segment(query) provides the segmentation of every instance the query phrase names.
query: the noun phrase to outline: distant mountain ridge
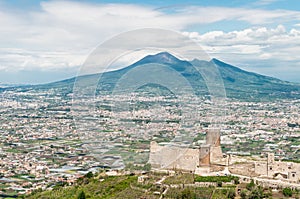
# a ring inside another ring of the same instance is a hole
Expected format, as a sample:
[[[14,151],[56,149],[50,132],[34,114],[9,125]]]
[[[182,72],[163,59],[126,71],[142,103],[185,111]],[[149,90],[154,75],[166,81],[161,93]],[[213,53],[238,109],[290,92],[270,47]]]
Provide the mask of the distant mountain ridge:
[[[98,90],[106,90],[108,91],[113,90],[114,86],[118,80],[123,75],[130,70],[135,67],[150,63],[155,64],[155,63],[160,64],[168,65],[182,75],[186,79],[187,79],[194,89],[201,94],[208,94],[205,82],[201,75],[196,70],[193,66],[201,68],[205,66],[207,70],[213,64],[216,66],[223,80],[227,97],[248,100],[274,99],[295,98],[299,98],[300,94],[300,85],[298,84],[285,81],[251,72],[246,71],[234,66],[221,61],[215,58],[209,61],[196,60],[190,61],[181,60],[167,52],[161,52],[154,55],[148,55],[136,62],[128,66],[118,70],[108,72],[101,74],[101,81],[103,85],[98,85]],[[87,81],[98,81],[99,73],[72,78],[57,82],[34,86],[27,86],[22,89],[45,89],[58,88],[62,91],[69,93],[71,92],[76,78]]]

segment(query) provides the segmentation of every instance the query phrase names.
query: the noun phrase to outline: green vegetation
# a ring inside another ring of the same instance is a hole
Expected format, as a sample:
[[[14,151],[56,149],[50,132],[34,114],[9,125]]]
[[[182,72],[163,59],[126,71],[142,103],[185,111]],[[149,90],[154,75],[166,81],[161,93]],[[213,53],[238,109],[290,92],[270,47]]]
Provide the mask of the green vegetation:
[[[194,178],[193,174],[189,174],[190,173],[186,174],[180,174],[173,176],[171,176],[167,178],[164,180],[164,184],[170,185],[173,184],[193,184],[194,182]]]
[[[195,178],[195,182],[218,182],[216,183],[221,182],[227,182],[236,181],[235,179],[239,180],[237,179],[239,178],[232,176],[196,176]]]
[[[284,188],[283,191],[283,195],[287,197],[291,197],[293,194],[293,192],[291,188]]]
[[[255,188],[255,184],[253,178],[249,184],[247,184],[246,188],[250,191],[254,189]]]
[[[252,179],[251,182],[246,185],[246,189],[241,191],[240,196],[243,199],[259,199],[270,198],[272,195],[272,191],[269,189],[265,189],[260,186],[257,186]]]
[[[231,188],[230,189],[226,188],[218,188],[220,189],[215,189],[213,194],[212,199],[225,199],[229,198],[230,199],[234,199],[236,195],[235,193],[235,189]]]
[[[81,191],[78,196],[78,199],[86,199],[85,192],[83,191]]]
[[[300,160],[290,160],[284,159],[281,161],[288,162],[300,163]]]
[[[142,180],[138,182],[138,176],[131,174],[132,175],[112,176],[107,176],[103,173],[94,174],[90,172],[80,178],[79,178],[75,184],[71,186],[67,186],[67,183],[59,183],[52,187],[52,191],[43,191],[40,189],[36,190],[30,195],[24,196],[20,196],[20,198],[38,199],[93,199],[115,199],[119,198],[130,199],[134,198],[153,199],[157,199],[162,196],[166,199],[233,199],[237,197],[243,199],[257,199],[272,198],[272,191],[272,190],[259,186],[252,180],[247,184],[238,184],[238,178],[233,176],[208,176],[204,177],[188,173],[175,173],[174,177],[164,173],[156,173],[150,172],[143,176]],[[299,196],[298,190],[293,191],[291,188],[284,188],[281,192],[277,192],[273,197],[277,198],[285,198],[293,196]],[[206,187],[199,187],[192,185],[195,182],[213,182],[217,185]],[[226,182],[232,182],[235,184],[226,184]],[[239,194],[235,193],[238,189]]]
[[[18,149],[14,148],[10,148],[6,150],[6,152],[15,153],[21,153],[22,151]]]
[[[148,171],[152,170],[151,169],[151,165],[148,163],[143,166],[138,166],[131,163],[130,163],[126,165],[126,170],[132,171],[133,170]]]
[[[36,199],[54,199],[63,198],[67,199],[98,198],[129,198],[128,194],[122,194],[128,191],[134,195],[141,195],[140,191],[133,190],[129,185],[137,183],[137,176],[130,176],[108,177],[98,178],[90,177],[90,173],[84,177],[79,179],[75,186],[67,187],[63,185],[57,187],[51,191],[39,192],[32,194],[27,198]],[[103,182],[100,182],[102,178]]]
[[[228,194],[227,192],[227,197],[231,199],[234,199],[236,196],[235,189],[229,189]]]
[[[184,188],[170,188],[167,193],[165,198],[180,199],[199,199],[197,198],[206,199],[210,199],[213,193],[214,188],[199,187],[197,188],[191,187],[188,187]]]

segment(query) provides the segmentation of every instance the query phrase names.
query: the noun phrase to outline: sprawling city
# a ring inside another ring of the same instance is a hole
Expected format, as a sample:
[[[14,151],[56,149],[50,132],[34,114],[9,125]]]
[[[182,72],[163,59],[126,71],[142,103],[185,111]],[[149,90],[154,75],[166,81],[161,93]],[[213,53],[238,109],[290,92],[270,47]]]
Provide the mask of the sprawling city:
[[[1,196],[27,195],[38,190],[54,190],[59,185],[64,186],[76,184],[78,180],[90,172],[95,174],[99,172],[109,176],[127,175],[134,172],[142,182],[151,172],[158,173],[161,190],[165,185],[163,180],[173,179],[177,175],[190,175],[190,173],[201,176],[231,176],[238,177],[241,186],[254,180],[259,185],[279,195],[280,190],[287,187],[296,190],[300,188],[300,141],[299,113],[300,99],[257,102],[243,101],[235,99],[228,99],[222,107],[227,112],[222,117],[222,129],[211,129],[211,110],[214,106],[209,100],[204,98],[191,106],[189,110],[197,110],[199,119],[195,119],[191,127],[184,128],[192,138],[188,149],[178,145],[176,140],[169,143],[176,135],[181,119],[177,106],[179,101],[169,96],[156,96],[140,97],[146,93],[137,93],[134,98],[131,94],[129,99],[137,104],[134,110],[120,111],[112,110],[111,105],[129,100],[128,95],[120,96],[105,95],[97,98],[98,106],[96,113],[101,122],[98,128],[85,128],[91,135],[100,133],[109,140],[112,145],[109,151],[95,156],[94,149],[87,141],[91,137],[84,138],[73,117],[72,110],[71,95],[62,95],[65,91],[54,89],[45,91],[41,89],[20,88],[3,90],[0,104],[1,118],[1,157],[0,161],[1,169]],[[149,198],[157,198],[168,193],[165,187],[163,192],[149,190]],[[186,184],[192,187],[214,186],[213,182],[202,183],[194,181]],[[195,100],[187,96],[183,99],[187,103]],[[175,179],[174,186],[184,186],[184,182],[177,183]],[[182,154],[174,151],[176,147],[182,150]],[[118,163],[112,164],[108,157]],[[241,187],[235,185],[237,191]],[[123,161],[118,161],[122,155]],[[173,189],[171,184],[167,189]],[[205,197],[210,198],[211,193]],[[95,112],[91,112],[91,117]]]

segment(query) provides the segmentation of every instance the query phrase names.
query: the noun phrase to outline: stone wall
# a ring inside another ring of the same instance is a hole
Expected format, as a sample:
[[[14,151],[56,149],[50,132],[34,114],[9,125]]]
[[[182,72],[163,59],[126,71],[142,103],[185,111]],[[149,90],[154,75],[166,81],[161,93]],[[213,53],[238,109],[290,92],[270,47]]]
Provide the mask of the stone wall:
[[[220,129],[208,129],[206,136],[206,144],[199,147],[199,149],[183,148],[176,146],[162,146],[155,142],[151,142],[150,147],[150,153],[149,162],[153,168],[158,169],[174,169],[190,171],[194,172],[197,166],[208,166],[212,163],[220,164],[226,164],[226,158],[223,158],[220,142]]]
[[[149,162],[152,166],[153,168],[160,169],[166,169],[192,171],[194,172],[197,167],[199,164],[199,149],[182,148],[174,146],[161,146],[155,142],[151,142],[150,147],[150,153]]]
[[[210,165],[210,145],[204,145],[200,147],[199,152],[199,162],[200,166],[206,166]]]
[[[206,133],[206,145],[210,145],[210,162],[215,163],[219,163],[219,161],[223,158],[223,154],[221,149],[220,136],[220,129],[208,129],[208,130]]]
[[[255,166],[254,169],[256,174],[261,175],[267,175],[267,162],[255,162]]]
[[[300,181],[300,165],[299,163],[287,162],[275,161],[274,158],[274,154],[269,153],[268,156],[267,161],[263,162],[255,162],[255,173],[256,173],[262,176],[266,176],[270,178],[280,179],[289,181],[290,182],[299,183]]]
[[[208,129],[206,133],[206,143],[207,145],[211,145],[213,147],[219,147],[221,146],[220,141],[220,129]]]

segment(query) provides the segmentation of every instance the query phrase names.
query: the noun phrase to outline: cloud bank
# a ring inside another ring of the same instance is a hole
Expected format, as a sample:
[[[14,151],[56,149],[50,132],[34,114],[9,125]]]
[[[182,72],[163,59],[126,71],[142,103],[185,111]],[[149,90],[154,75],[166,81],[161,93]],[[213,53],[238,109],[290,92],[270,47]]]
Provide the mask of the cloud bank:
[[[50,1],[41,3],[38,9],[25,10],[2,6],[0,10],[0,72],[6,72],[38,70],[45,71],[74,70],[82,64],[88,55],[97,45],[119,33],[140,28],[160,28],[178,31],[198,42],[208,52],[210,56],[220,58],[231,63],[245,65],[257,64],[257,60],[270,65],[275,63],[286,64],[291,68],[295,68],[300,61],[297,53],[300,49],[300,32],[299,28],[300,20],[300,12],[288,10],[267,10],[251,8],[207,7],[196,6],[172,7],[157,9],[153,7],[128,4],[97,4],[66,1]],[[189,31],[190,27],[197,26],[205,27],[207,25],[219,22],[245,23],[249,27],[241,30],[229,31],[213,31],[202,33]],[[286,28],[284,23],[294,23],[294,28]]]

